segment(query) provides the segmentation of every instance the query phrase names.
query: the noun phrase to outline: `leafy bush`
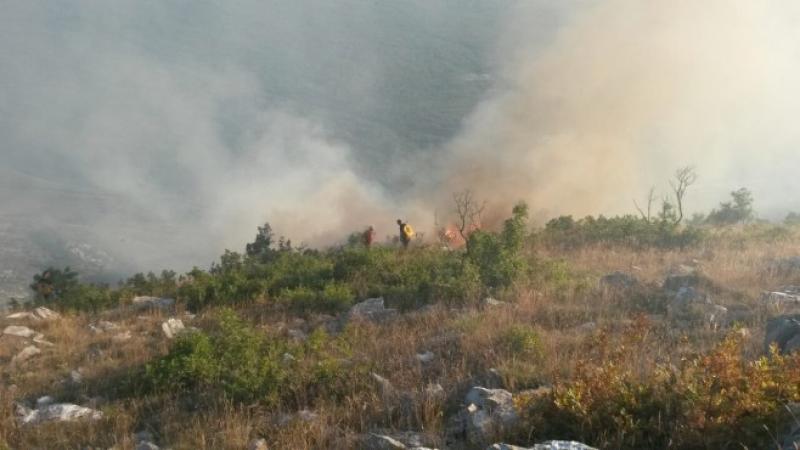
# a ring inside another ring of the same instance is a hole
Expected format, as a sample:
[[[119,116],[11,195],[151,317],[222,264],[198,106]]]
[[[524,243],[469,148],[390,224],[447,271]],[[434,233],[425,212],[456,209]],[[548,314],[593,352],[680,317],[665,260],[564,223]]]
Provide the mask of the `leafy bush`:
[[[732,200],[728,202],[721,203],[718,209],[711,210],[707,218],[707,222],[713,225],[729,225],[751,221],[754,217],[753,204],[753,198],[751,193],[746,187],[730,193]]]
[[[283,402],[295,402],[300,396],[311,402],[309,395],[337,395],[359,384],[353,378],[363,377],[366,368],[357,366],[345,367],[340,356],[349,356],[346,343],[331,339],[322,331],[315,332],[302,344],[274,338],[268,339],[238,317],[230,310],[223,310],[219,316],[216,329],[210,332],[198,331],[180,334],[167,355],[147,365],[141,376],[140,384],[146,392],[163,392],[212,398],[226,397],[239,402],[261,402],[274,405]],[[286,360],[287,353],[294,356]]]
[[[521,402],[526,424],[524,433],[538,439],[555,437],[580,440],[601,448],[635,449],[698,448],[763,448],[772,439],[770,434],[787,422],[788,417],[782,405],[800,400],[800,355],[782,356],[776,352],[753,361],[744,360],[741,336],[734,332],[709,354],[686,360],[677,368],[660,363],[642,375],[625,362],[644,329],[637,326],[625,336],[624,342],[612,344],[603,338],[597,340],[601,358],[585,360],[578,364],[573,380],[556,384],[550,395]]]
[[[96,311],[114,306],[118,303],[119,296],[111,292],[107,287],[86,283],[79,283],[78,278],[78,273],[73,271],[68,267],[62,270],[51,267],[40,274],[35,275],[31,288],[34,292],[33,305],[43,305],[60,310],[87,311]]]
[[[525,236],[525,228],[528,215],[528,206],[521,202],[512,209],[512,217],[506,220],[501,234],[497,234],[481,230],[477,230],[470,234],[467,243],[467,257],[477,268],[483,283],[490,288],[507,288],[524,271],[525,261],[522,256],[522,248]]]
[[[536,331],[532,326],[526,325],[512,325],[500,335],[498,345],[514,357],[522,357],[531,360],[537,360],[542,357],[543,351],[541,341]]]
[[[673,220],[666,219],[660,220],[646,220],[640,217],[630,215],[607,218],[602,215],[596,218],[591,215],[577,221],[570,216],[563,216],[550,220],[542,231],[537,234],[537,240],[545,245],[563,248],[577,248],[588,245],[603,244],[612,244],[629,246],[636,248],[648,247],[671,248],[682,248],[698,244],[703,240],[705,235],[701,228],[693,227],[682,227],[675,224]]]

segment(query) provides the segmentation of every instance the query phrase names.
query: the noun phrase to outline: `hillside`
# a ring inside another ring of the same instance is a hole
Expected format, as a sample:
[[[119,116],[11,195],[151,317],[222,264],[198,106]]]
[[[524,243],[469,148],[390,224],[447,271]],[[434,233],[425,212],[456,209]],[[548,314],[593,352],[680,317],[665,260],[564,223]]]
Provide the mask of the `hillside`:
[[[389,243],[366,249],[357,242],[323,251],[293,249],[263,230],[243,255],[228,252],[208,272],[197,269],[183,276],[134,277],[112,291],[84,290],[44,304],[62,311],[57,318],[43,309],[0,319],[5,334],[0,339],[0,444],[13,449],[108,448],[278,449],[427,448],[451,449],[528,448],[716,449],[731,446],[791,449],[800,425],[791,415],[800,397],[800,333],[790,318],[800,311],[800,301],[790,286],[800,284],[800,234],[797,229],[760,225],[711,230],[690,245],[631,245],[631,240],[583,244],[547,229],[529,233],[516,212],[500,232],[473,232],[468,250],[415,242],[406,250]],[[766,342],[776,342],[772,355],[765,348]]]

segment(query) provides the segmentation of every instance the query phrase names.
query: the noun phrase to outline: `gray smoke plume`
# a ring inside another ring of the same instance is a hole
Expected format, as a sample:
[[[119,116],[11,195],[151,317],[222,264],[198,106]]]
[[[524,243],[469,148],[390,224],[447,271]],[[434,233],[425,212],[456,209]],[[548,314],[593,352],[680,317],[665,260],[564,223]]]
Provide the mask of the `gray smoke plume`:
[[[392,2],[330,1],[154,2],[9,2],[0,16],[0,237],[0,279],[25,280],[46,264],[74,261],[118,275],[136,270],[205,266],[225,248],[241,249],[261,223],[268,220],[279,234],[314,245],[330,244],[371,223],[381,236],[393,234],[395,218],[409,219],[421,231],[431,233],[435,211],[446,221],[452,192],[469,187],[502,211],[521,198],[541,215],[631,212],[633,197],[641,198],[652,184],[665,191],[665,181],[678,166],[694,164],[701,178],[689,193],[689,209],[707,209],[740,185],[752,188],[761,212],[800,208],[787,193],[797,192],[800,131],[793,123],[800,110],[800,59],[800,7],[788,0],[758,2],[746,0],[670,1],[464,2],[460,0]]]

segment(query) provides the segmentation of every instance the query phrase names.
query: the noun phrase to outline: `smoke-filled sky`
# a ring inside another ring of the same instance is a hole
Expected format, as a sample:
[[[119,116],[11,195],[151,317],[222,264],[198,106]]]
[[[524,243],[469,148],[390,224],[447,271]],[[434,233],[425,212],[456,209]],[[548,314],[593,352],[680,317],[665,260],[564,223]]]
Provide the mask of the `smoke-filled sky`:
[[[678,0],[532,1],[510,2],[448,0],[380,1],[341,0],[211,1],[79,0],[72,2],[7,1],[0,20],[0,219],[43,235],[90,242],[111,254],[121,267],[133,270],[205,266],[225,248],[241,249],[264,220],[292,239],[320,245],[343,239],[349,232],[373,223],[381,236],[395,233],[393,221],[401,216],[429,233],[435,213],[447,215],[451,192],[469,187],[492,204],[504,207],[523,198],[541,215],[633,212],[633,198],[642,200],[652,184],[665,193],[667,179],[678,166],[695,165],[700,178],[687,194],[689,211],[707,210],[741,185],[751,188],[762,215],[798,208],[800,115],[800,7],[792,0]]]

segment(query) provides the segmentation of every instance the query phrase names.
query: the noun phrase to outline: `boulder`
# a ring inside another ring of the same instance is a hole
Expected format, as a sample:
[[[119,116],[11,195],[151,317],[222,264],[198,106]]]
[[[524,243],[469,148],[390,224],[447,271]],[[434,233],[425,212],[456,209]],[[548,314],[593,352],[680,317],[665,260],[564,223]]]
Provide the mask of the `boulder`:
[[[82,383],[83,379],[83,375],[81,374],[79,370],[72,370],[70,373],[68,381],[76,385]]]
[[[36,401],[36,408],[39,409],[46,407],[54,403],[55,403],[55,399],[51,396],[46,395],[46,396],[39,397]]]
[[[31,358],[40,354],[42,352],[36,347],[31,345],[26,347],[22,350],[15,356],[12,358],[11,362],[15,364],[21,363]]]
[[[36,333],[35,331],[27,327],[23,326],[18,326],[10,325],[5,328],[3,332],[4,335],[8,335],[26,338],[32,338]]]
[[[430,363],[435,357],[434,353],[430,351],[424,351],[426,352],[416,354],[416,358],[419,362],[424,364],[426,363]]]
[[[46,422],[52,422],[73,421],[81,419],[97,420],[103,417],[102,412],[88,408],[73,404],[65,403],[52,404],[42,408],[26,411],[26,414],[20,418],[20,422],[25,425],[31,425]]]
[[[636,287],[640,284],[638,279],[632,275],[621,271],[616,271],[602,277],[600,280],[600,286],[610,290],[627,290]]]
[[[505,305],[508,303],[493,298],[491,297],[487,297],[482,302],[484,306],[491,307],[496,307]]]
[[[406,445],[390,436],[378,434],[370,433],[364,441],[364,450],[400,450],[407,449]]]
[[[164,334],[168,339],[172,339],[185,330],[185,327],[183,323],[180,319],[171,318],[166,321],[162,323],[161,327]]]
[[[800,403],[791,403],[786,406],[792,418],[793,418],[788,428],[788,432],[783,435],[780,439],[781,445],[780,450],[797,450],[800,446],[800,423],[797,419],[800,415]],[[774,444],[770,443],[770,447]]]
[[[33,342],[39,344],[46,346],[54,346],[54,344],[46,340],[43,334],[39,333],[38,333],[33,337]]]
[[[260,438],[259,439],[255,439],[250,442],[247,448],[247,450],[269,450],[266,439]]]
[[[377,383],[379,392],[380,392],[381,396],[385,398],[394,396],[397,393],[394,387],[389,380],[373,372],[370,374],[373,380]]]
[[[796,350],[800,344],[800,314],[796,315],[784,315],[771,319],[767,322],[765,334],[765,351],[768,351],[769,347],[773,343],[777,345],[778,349],[781,353],[788,353],[789,351]]]
[[[24,312],[19,312],[11,314],[5,317],[8,319],[15,320],[38,320],[38,317],[32,313],[31,312],[23,311]]]
[[[553,440],[537,444],[533,448],[533,450],[597,450],[597,449],[576,441],[563,441]]]
[[[432,441],[431,437],[424,434],[412,431],[405,431],[403,432],[391,432],[370,433],[362,439],[363,448],[367,450],[394,450],[399,449],[422,450],[435,450],[430,447]]]
[[[482,387],[474,387],[466,394],[464,402],[467,406],[451,419],[447,432],[447,441],[451,444],[464,439],[471,445],[486,445],[492,438],[504,430],[514,426],[518,421],[519,417],[514,407],[513,394],[503,389],[489,389]]]
[[[389,308],[385,308],[384,303],[384,299],[381,297],[366,300],[352,306],[348,313],[348,318],[351,320],[369,320],[375,322],[382,322],[395,317],[398,313],[396,309]]]
[[[773,307],[792,306],[800,306],[800,287],[796,286],[784,286],[772,291],[766,291],[762,293],[761,300],[764,305]]]
[[[161,309],[163,310],[172,308],[175,304],[175,300],[170,298],[163,298],[148,296],[138,296],[133,298],[132,305],[136,310],[149,309]]]
[[[728,309],[724,306],[713,304],[710,298],[707,294],[700,292],[697,288],[690,286],[683,286],[678,288],[673,297],[671,298],[667,307],[668,315],[670,319],[689,322],[702,322],[714,328],[719,328],[728,324]]]
[[[769,266],[769,270],[779,275],[784,276],[790,275],[800,270],[800,256],[794,256],[777,260],[772,262]]]
[[[487,450],[597,450],[597,449],[575,441],[556,441],[554,440],[536,444],[532,447],[523,447],[506,444],[495,444],[487,448]]]
[[[688,274],[671,274],[666,277],[662,287],[665,291],[677,292],[682,288],[697,288],[700,284],[700,279],[698,275],[694,273]]]
[[[34,316],[42,320],[55,320],[61,318],[60,314],[45,307],[38,307],[33,310]]]

